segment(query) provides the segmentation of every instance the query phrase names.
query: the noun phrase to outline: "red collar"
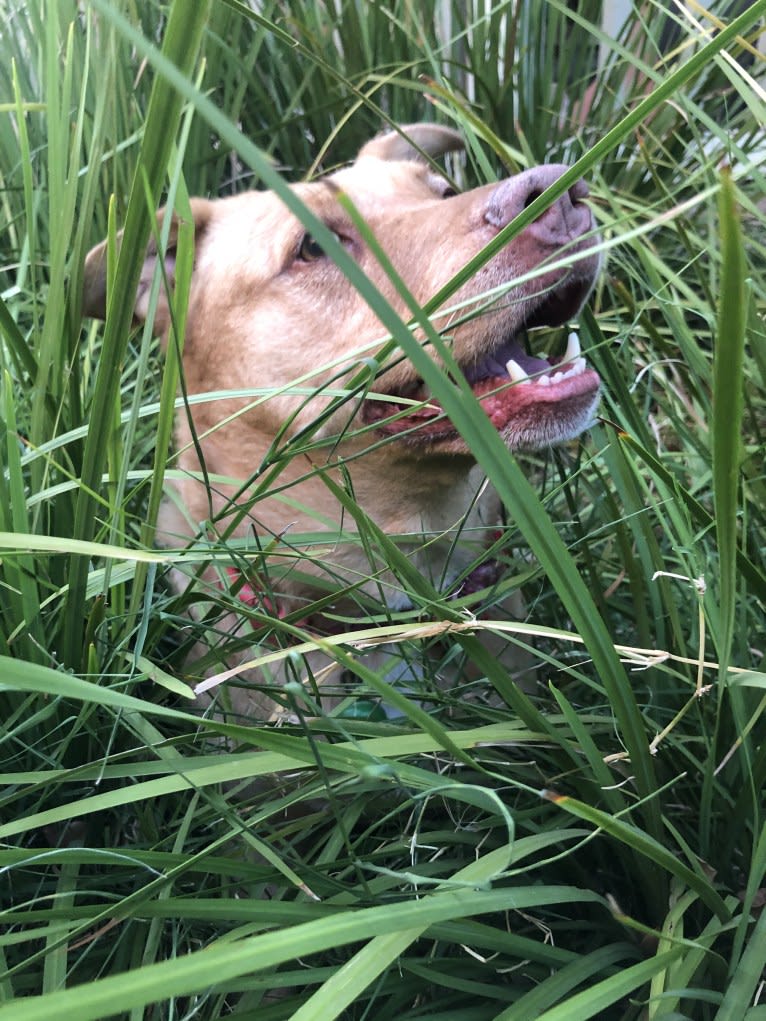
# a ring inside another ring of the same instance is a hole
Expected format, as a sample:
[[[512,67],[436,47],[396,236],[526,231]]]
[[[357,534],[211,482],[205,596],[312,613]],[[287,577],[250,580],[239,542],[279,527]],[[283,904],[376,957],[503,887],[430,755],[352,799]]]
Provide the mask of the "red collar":
[[[256,588],[238,568],[229,565],[226,569],[230,584],[230,588],[236,588],[236,597],[245,605],[252,608],[259,608],[269,615],[282,619],[287,615],[284,607],[275,607],[273,602],[261,587]]]

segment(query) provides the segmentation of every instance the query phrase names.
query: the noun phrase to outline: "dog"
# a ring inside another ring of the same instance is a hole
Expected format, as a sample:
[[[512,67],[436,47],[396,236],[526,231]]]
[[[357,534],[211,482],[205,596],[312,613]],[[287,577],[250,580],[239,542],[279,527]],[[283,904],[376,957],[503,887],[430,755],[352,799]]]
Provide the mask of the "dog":
[[[498,524],[501,507],[490,490],[477,500],[477,477],[470,449],[405,357],[385,364],[366,395],[341,402],[334,395],[387,335],[378,317],[318,242],[273,192],[252,191],[219,200],[192,199],[195,253],[183,354],[183,381],[188,396],[217,392],[220,398],[189,403],[176,420],[177,472],[158,518],[159,543],[178,548],[211,531],[234,540],[257,536],[261,548],[271,553],[287,535],[327,533],[322,556],[310,556],[280,572],[278,558],[269,557],[269,598],[238,568],[209,568],[204,577],[213,585],[234,587],[244,612],[252,606],[289,619],[333,590],[381,597],[392,611],[409,605],[393,573],[373,567],[362,543],[347,540],[355,525],[338,494],[347,491],[382,532],[395,538],[416,569],[443,589],[462,576],[476,557],[476,544]],[[484,411],[511,450],[534,450],[573,439],[594,421],[601,380],[583,359],[575,333],[564,357],[548,359],[527,354],[520,339],[526,329],[563,326],[579,313],[601,268],[587,186],[581,180],[496,254],[449,301],[459,311],[438,326],[448,337],[451,352]],[[365,233],[370,232],[416,300],[423,305],[567,168],[547,164],[460,194],[433,167],[433,159],[463,147],[458,133],[435,124],[416,124],[383,133],[364,145],[353,163],[319,180],[293,185],[294,194],[311,209],[405,321],[411,316]],[[106,307],[106,242],[89,252],[84,270],[84,313],[103,318]],[[230,694],[235,711],[251,718],[273,718],[285,705],[276,693],[263,691],[256,681]],[[134,309],[137,321],[148,316],[150,286],[159,256],[153,243],[148,250]],[[156,307],[155,331],[167,340],[171,319],[170,297],[163,292]],[[311,454],[280,460],[280,447],[300,436],[311,437]],[[177,223],[174,219],[164,263],[166,279],[173,283]],[[241,397],[235,390],[266,388],[269,397]],[[174,585],[181,591],[189,580],[174,571]],[[367,225],[362,231],[343,196]],[[502,289],[494,303],[481,296]]]

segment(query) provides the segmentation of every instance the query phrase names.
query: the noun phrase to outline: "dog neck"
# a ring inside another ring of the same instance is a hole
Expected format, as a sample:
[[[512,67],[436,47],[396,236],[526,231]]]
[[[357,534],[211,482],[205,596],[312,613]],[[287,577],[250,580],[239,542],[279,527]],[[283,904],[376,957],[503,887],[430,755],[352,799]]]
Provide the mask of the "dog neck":
[[[393,539],[419,572],[439,588],[452,584],[481,553],[488,530],[498,521],[498,502],[492,490],[482,491],[482,477],[466,457],[421,458],[402,448],[392,463],[391,450],[363,452],[344,446],[342,465],[319,461],[320,450],[312,458],[296,456],[276,474],[265,498],[256,496],[261,477],[257,475],[243,488],[222,480],[241,479],[246,483],[253,464],[265,462],[265,448],[254,436],[232,447],[225,436],[209,435],[204,448],[210,489],[201,478],[193,448],[185,447],[183,434],[179,436],[183,474],[169,484],[176,494],[164,502],[158,525],[158,540],[164,545],[177,547],[196,531],[233,538],[258,537],[259,547],[300,544],[300,536],[327,533],[328,541],[320,557],[302,562],[300,581],[289,574],[275,586],[288,601],[310,599],[315,588],[326,592],[327,577],[358,584],[360,578],[371,579],[361,587],[371,595],[382,596],[391,608],[403,608],[401,588],[387,570],[377,571],[362,543],[353,539],[358,525],[335,493],[338,487],[369,516],[375,527]]]

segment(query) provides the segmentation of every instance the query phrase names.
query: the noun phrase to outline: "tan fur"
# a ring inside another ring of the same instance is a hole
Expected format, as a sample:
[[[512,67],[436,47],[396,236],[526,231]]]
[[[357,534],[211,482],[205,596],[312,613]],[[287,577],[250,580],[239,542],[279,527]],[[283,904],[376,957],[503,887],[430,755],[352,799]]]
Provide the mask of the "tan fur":
[[[261,386],[277,391],[308,375],[304,386],[321,386],[346,366],[351,379],[373,341],[385,339],[385,330],[338,267],[327,256],[305,261],[299,254],[307,230],[272,192],[251,192],[216,201],[194,199],[195,261],[184,350],[185,383],[189,395]],[[519,178],[445,198],[447,183],[394,131],[367,143],[355,163],[322,180],[294,185],[294,191],[337,236],[371,280],[406,320],[409,316],[386,275],[337,199],[341,192],[351,200],[417,300],[423,305],[535,195],[520,193],[531,184]],[[493,497],[474,503],[477,481],[469,451],[454,430],[380,442],[379,430],[349,430],[340,444],[315,451],[313,460],[341,482],[337,462],[342,459],[357,501],[387,535],[413,535],[412,543],[403,543],[419,570],[433,579],[453,578],[476,556],[476,549],[452,548],[456,528],[474,529],[473,538],[496,520],[498,508]],[[287,436],[310,424],[330,399],[282,393],[256,404],[237,396],[193,405],[194,429],[201,442],[206,472],[217,479],[209,489],[205,486],[186,413],[177,418],[178,467],[188,476],[175,482],[158,521],[163,545],[184,546],[214,513],[217,530],[225,529],[230,499],[242,481],[253,478],[287,419],[293,418]],[[314,474],[304,458],[295,458],[278,478],[290,499],[311,509],[308,515],[274,494],[256,501],[234,532],[242,537],[255,530],[266,542],[288,529],[297,533],[353,527],[332,493]],[[570,269],[543,273],[484,314],[451,330],[452,351],[460,365],[472,366],[522,327],[541,294],[575,279],[585,298],[599,265],[593,255]],[[449,301],[456,304],[516,278],[556,255],[567,215],[578,220],[569,232],[570,252],[593,242],[579,238],[592,224],[577,201],[575,213],[547,214],[513,241]],[[573,398],[556,409],[519,405],[518,419],[503,424],[501,430],[509,446],[534,446],[569,438],[587,425],[596,397],[589,404]],[[85,312],[92,315],[105,314],[104,245],[91,251],[85,269]],[[456,133],[430,124],[400,129],[430,156],[460,147]],[[339,575],[353,580],[370,572],[366,554],[357,544],[337,544],[328,558]],[[397,393],[416,382],[412,365],[403,360],[383,373],[374,385],[378,393]],[[349,402],[314,433],[316,439],[332,437],[346,430],[357,403]],[[135,315],[144,318],[156,253],[148,253]],[[282,584],[285,601],[308,599],[315,594],[305,579]],[[375,594],[382,579],[391,606],[402,604],[394,578],[383,576],[366,586]],[[157,312],[156,329],[165,335],[170,321],[164,297]],[[443,535],[423,548],[422,536]],[[305,574],[321,572],[307,563]]]

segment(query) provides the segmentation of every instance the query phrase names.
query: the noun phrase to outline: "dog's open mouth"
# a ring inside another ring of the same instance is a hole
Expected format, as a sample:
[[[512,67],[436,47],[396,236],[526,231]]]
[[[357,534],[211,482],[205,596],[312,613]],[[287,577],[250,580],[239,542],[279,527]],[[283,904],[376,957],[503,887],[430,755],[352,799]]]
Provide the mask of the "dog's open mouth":
[[[598,401],[600,378],[582,357],[578,333],[570,332],[564,355],[549,357],[532,356],[523,349],[520,332],[477,362],[461,366],[464,376],[493,425],[512,447],[534,448],[562,442],[577,435],[590,424]],[[456,430],[422,380],[416,380],[388,396],[394,400],[366,400],[363,409],[363,420],[387,435],[401,437],[416,443],[435,443],[456,437]],[[535,309],[521,328],[562,325],[581,306],[582,286],[555,292]],[[406,399],[406,403],[397,403],[396,398]],[[578,301],[572,300],[576,289]]]

